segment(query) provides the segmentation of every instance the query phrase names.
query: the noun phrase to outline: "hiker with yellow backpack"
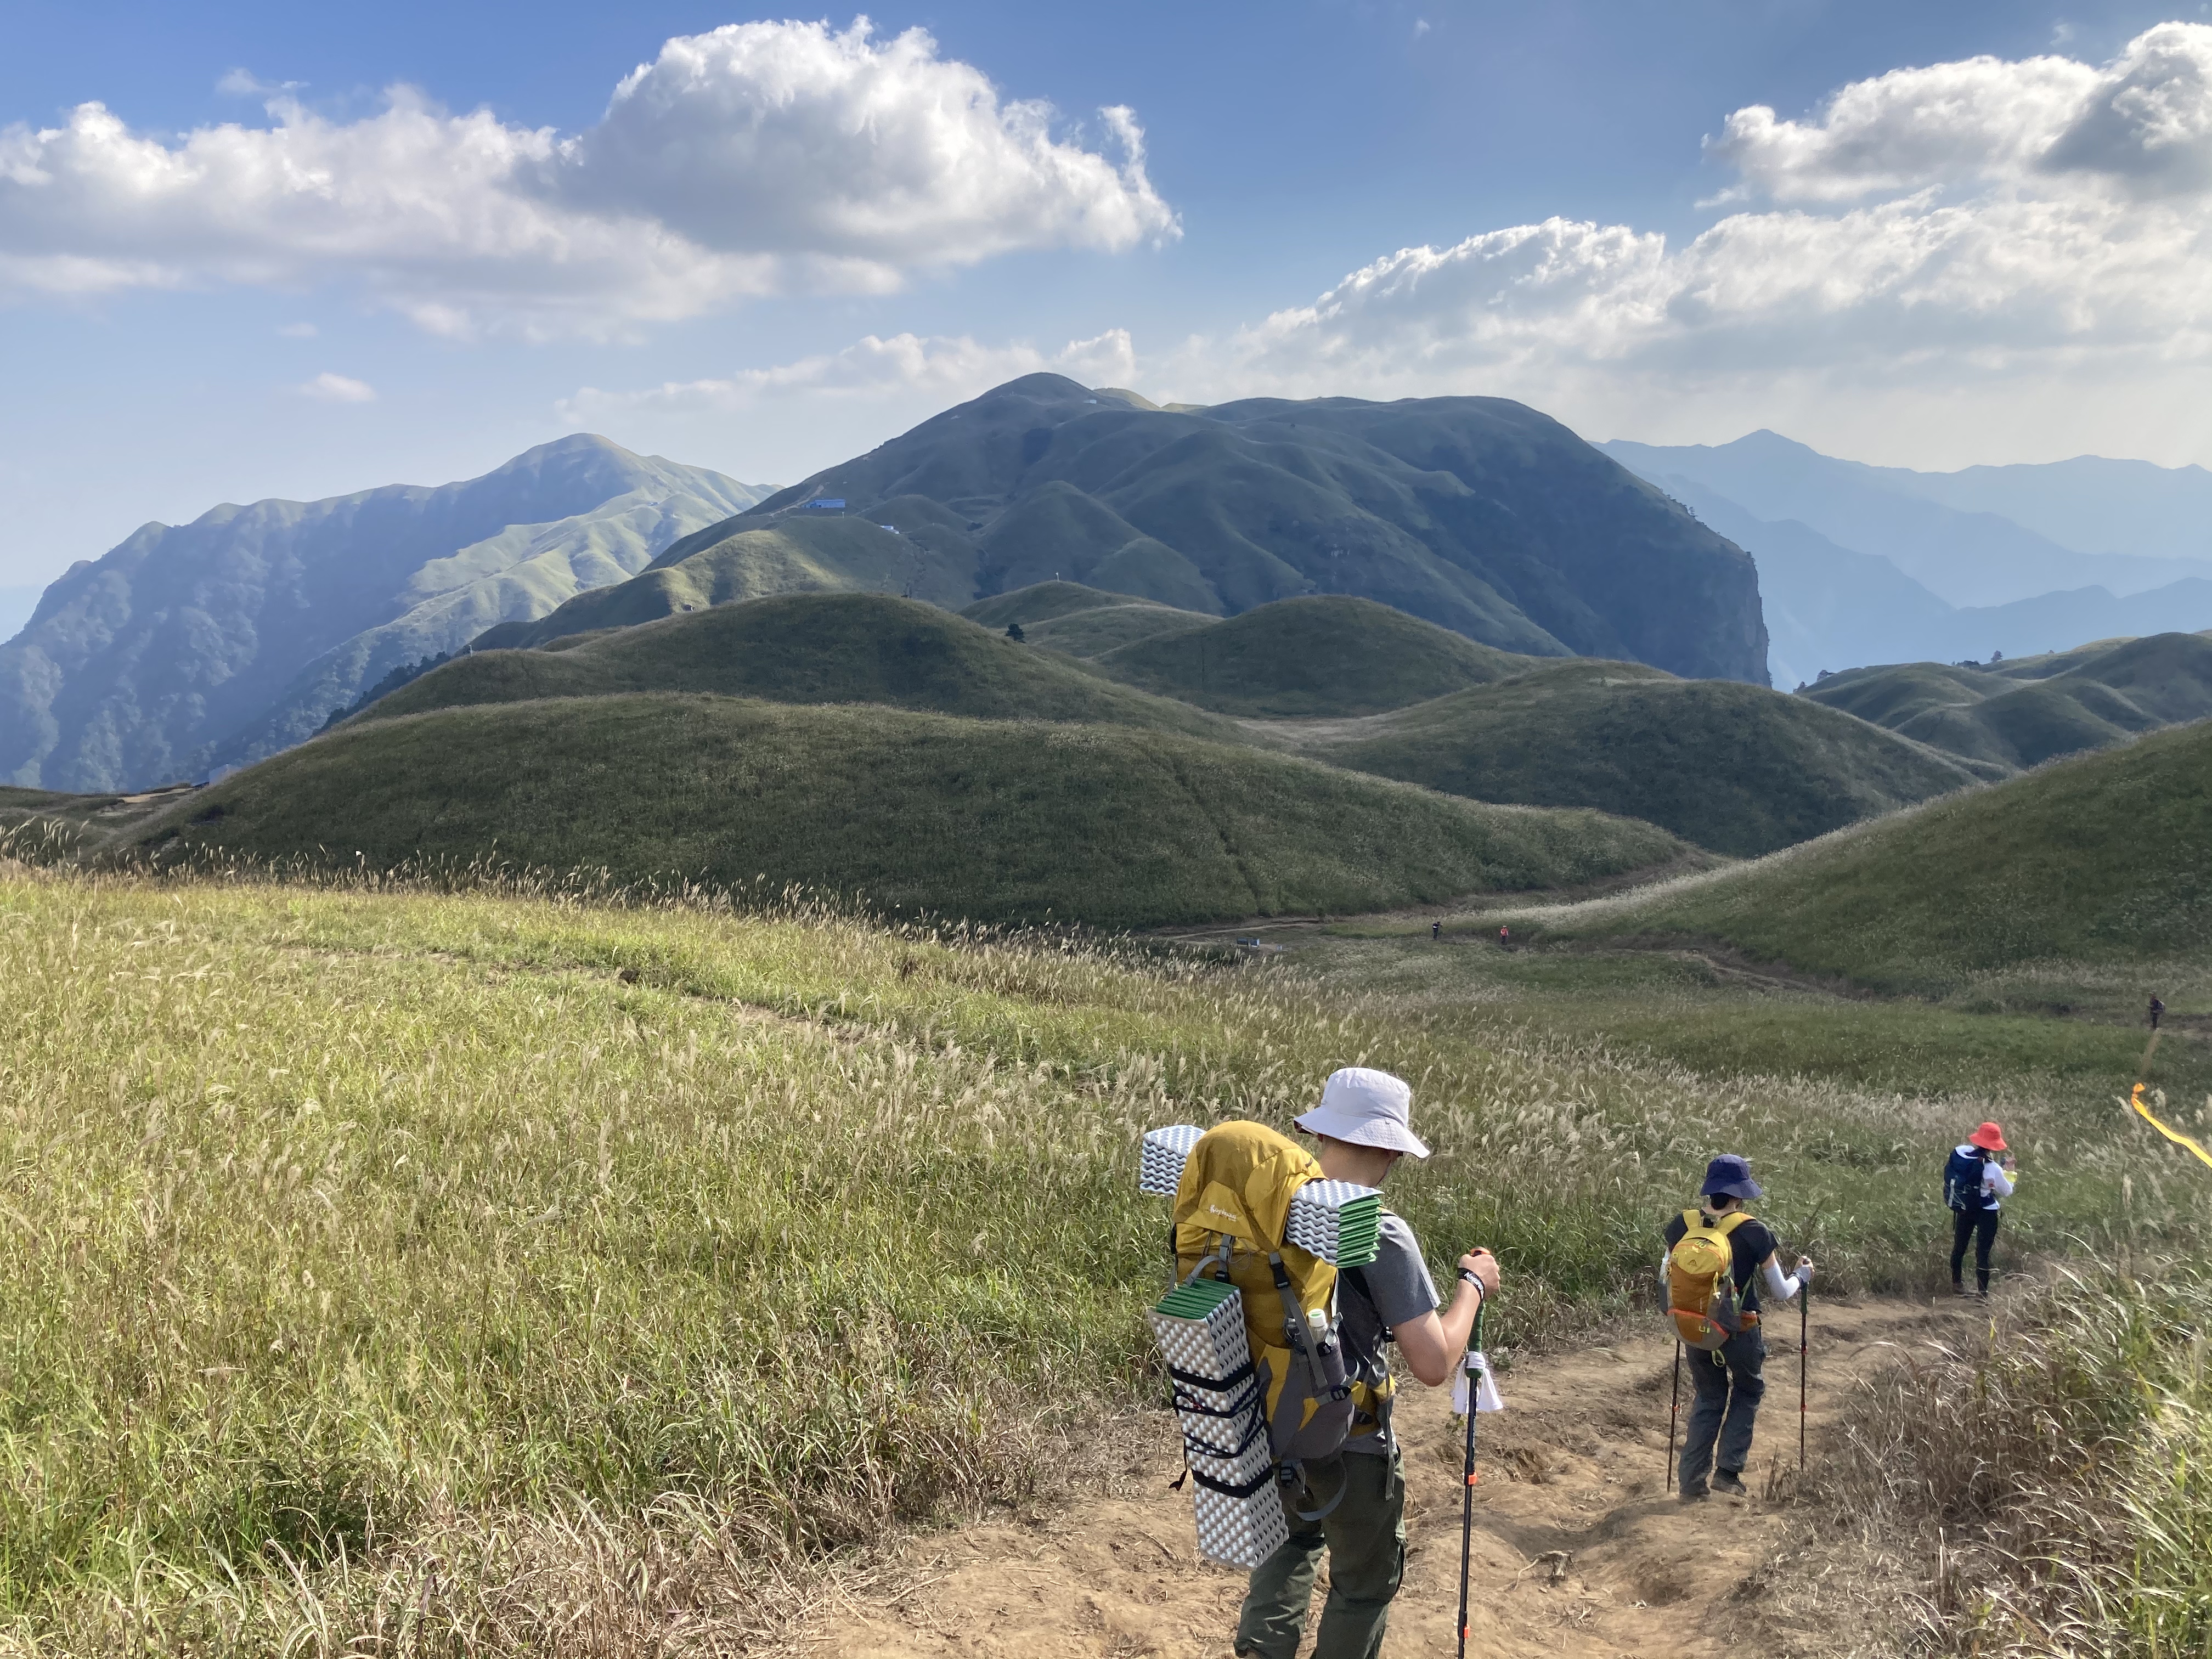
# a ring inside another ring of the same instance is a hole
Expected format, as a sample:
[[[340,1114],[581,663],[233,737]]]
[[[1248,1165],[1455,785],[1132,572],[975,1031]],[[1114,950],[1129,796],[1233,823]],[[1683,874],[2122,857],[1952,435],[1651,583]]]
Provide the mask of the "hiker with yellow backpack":
[[[1744,1202],[1764,1195],[1743,1158],[1726,1153],[1710,1161],[1697,1206],[1669,1219],[1662,1231],[1668,1249],[1661,1270],[1670,1320],[1687,1354],[1694,1395],[1678,1471],[1677,1491],[1684,1504],[1704,1500],[1712,1490],[1736,1498],[1748,1496],[1741,1474],[1747,1464],[1764,1385],[1765,1341],[1759,1325],[1761,1287],[1778,1304],[1789,1302],[1812,1282],[1815,1264],[1801,1256],[1795,1275],[1783,1275],[1772,1233],[1743,1208]]]

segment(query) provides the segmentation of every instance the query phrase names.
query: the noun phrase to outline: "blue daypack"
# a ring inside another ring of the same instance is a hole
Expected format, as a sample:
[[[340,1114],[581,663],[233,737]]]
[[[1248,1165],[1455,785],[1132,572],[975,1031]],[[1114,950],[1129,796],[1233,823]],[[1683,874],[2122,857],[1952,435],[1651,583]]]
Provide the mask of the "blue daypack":
[[[1944,1170],[1943,1183],[1946,1203],[1954,1212],[1978,1212],[1990,1207],[1984,1184],[1984,1160],[1979,1148],[1954,1149],[1948,1156]]]

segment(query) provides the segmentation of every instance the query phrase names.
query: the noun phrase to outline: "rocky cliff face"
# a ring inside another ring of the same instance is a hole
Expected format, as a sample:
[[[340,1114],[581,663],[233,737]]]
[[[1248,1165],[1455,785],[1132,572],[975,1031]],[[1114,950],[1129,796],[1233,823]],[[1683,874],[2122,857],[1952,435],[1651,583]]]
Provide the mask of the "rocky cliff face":
[[[99,561],[82,562],[49,587],[27,627],[0,648],[0,781],[83,792],[142,787],[253,760],[301,738],[398,663],[459,647],[491,623],[544,614],[584,587],[623,580],[683,535],[750,505],[763,491],[706,471],[641,457],[587,434],[541,447],[477,479],[436,488],[395,486],[311,503],[276,501],[218,507],[186,526],[149,524]]]
[[[1124,393],[1092,391],[1055,375],[1033,375],[1003,386],[667,550],[659,567],[709,556],[727,563],[744,532],[804,523],[819,498],[842,500],[844,513],[907,538],[932,568],[972,569],[977,599],[1056,578],[1223,616],[1291,596],[1334,592],[1372,599],[1511,652],[1633,659],[1686,676],[1765,683],[1766,637],[1752,560],[1658,491],[1537,411],[1500,399],[1246,401],[1194,412],[1158,410]],[[599,595],[536,624],[533,639],[594,626],[609,600]]]

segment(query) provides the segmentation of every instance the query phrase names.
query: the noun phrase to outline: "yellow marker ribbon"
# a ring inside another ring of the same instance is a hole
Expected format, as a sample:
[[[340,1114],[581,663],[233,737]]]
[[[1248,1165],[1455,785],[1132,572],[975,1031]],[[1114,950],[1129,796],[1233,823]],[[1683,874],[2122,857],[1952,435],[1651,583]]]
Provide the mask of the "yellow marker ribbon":
[[[2195,1139],[2170,1127],[2150,1112],[2144,1102],[2144,1085],[2139,1082],[2133,1086],[2130,1103],[2137,1114],[2169,1140],[2188,1150],[2208,1166],[2212,1166],[2212,1153]]]

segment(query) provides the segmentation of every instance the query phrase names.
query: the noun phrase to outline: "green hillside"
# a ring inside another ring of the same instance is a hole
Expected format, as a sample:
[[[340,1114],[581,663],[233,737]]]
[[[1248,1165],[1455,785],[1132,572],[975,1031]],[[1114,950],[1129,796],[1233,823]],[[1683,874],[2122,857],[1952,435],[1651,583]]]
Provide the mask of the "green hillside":
[[[871,520],[836,514],[809,515],[802,512],[785,515],[769,525],[735,518],[678,542],[643,572],[628,580],[580,594],[535,622],[502,624],[475,641],[477,650],[532,647],[575,634],[653,621],[720,605],[786,593],[859,591],[908,595],[947,606],[964,603],[972,591],[972,574],[960,554],[948,554]]]
[[[1213,616],[1062,581],[1047,581],[1020,588],[968,606],[961,614],[999,631],[1011,624],[1021,626],[1027,643],[1086,660],[1138,641],[1208,626],[1217,620]]]
[[[1831,677],[1800,694],[1960,756],[1998,776],[2058,757],[2109,745],[2145,732],[2212,714],[2212,635],[2166,633],[2131,640],[2097,641],[2074,650],[1978,665],[1919,663],[1864,668]]]
[[[1135,686],[1222,713],[1256,718],[1345,716],[1380,713],[1507,678],[1532,667],[1534,659],[1493,649],[1385,605],[1352,597],[1331,595],[1281,600],[1207,626],[1167,629],[1092,657],[1097,670]]]
[[[42,860],[94,848],[167,809],[190,793],[190,786],[179,785],[128,795],[73,793],[0,786],[0,860],[15,854]]]
[[[647,691],[708,693],[794,703],[872,703],[984,719],[1074,721],[1131,726],[1242,742],[1244,735],[1234,724],[1182,705],[1103,681],[1073,664],[921,602],[877,594],[814,594],[752,599],[554,642],[556,648],[483,651],[447,663],[384,697],[360,718],[378,720],[451,707]]]
[[[907,593],[954,607],[1019,588],[1061,580],[1205,614],[1236,615],[1285,598],[1338,592],[1376,600],[1489,645],[1537,655],[1594,654],[1646,660],[1675,672],[1765,682],[1765,638],[1751,559],[1659,492],[1538,411],[1497,398],[1255,400],[1186,412],[1152,408],[1048,374],[1012,381],[671,547],[648,572],[604,594],[584,596],[527,629],[501,630],[484,643],[520,644],[774,590],[861,588]],[[810,507],[819,498],[846,501],[850,517]]]
[[[683,878],[717,884],[800,883],[896,909],[1121,927],[1289,912],[1372,910],[1472,892],[1566,885],[1677,858],[1680,844],[1652,826],[1596,815],[1484,806],[1278,756],[1129,728],[973,721],[933,714],[644,693],[465,708],[352,724],[211,786],[147,828],[134,844],[164,850],[386,866],[411,860],[468,861],[491,853],[525,867],[605,869],[618,879]]]
[[[1761,957],[1897,992],[1940,992],[1973,975],[2047,963],[2083,963],[2128,969],[2203,954],[2212,946],[2212,722],[2199,721],[2106,750],[2061,761],[2021,778],[1936,802],[1758,862],[1628,896],[1554,912],[1543,925],[1554,936],[1689,936],[1725,942]]]
[[[1637,665],[1581,661],[1559,664],[1367,720],[1281,731],[1304,753],[1340,765],[1474,799],[1590,807],[1651,821],[1704,848],[1740,856],[1757,855],[1976,781],[1957,763],[1839,712],[1760,688],[1717,681],[1681,681]]]

